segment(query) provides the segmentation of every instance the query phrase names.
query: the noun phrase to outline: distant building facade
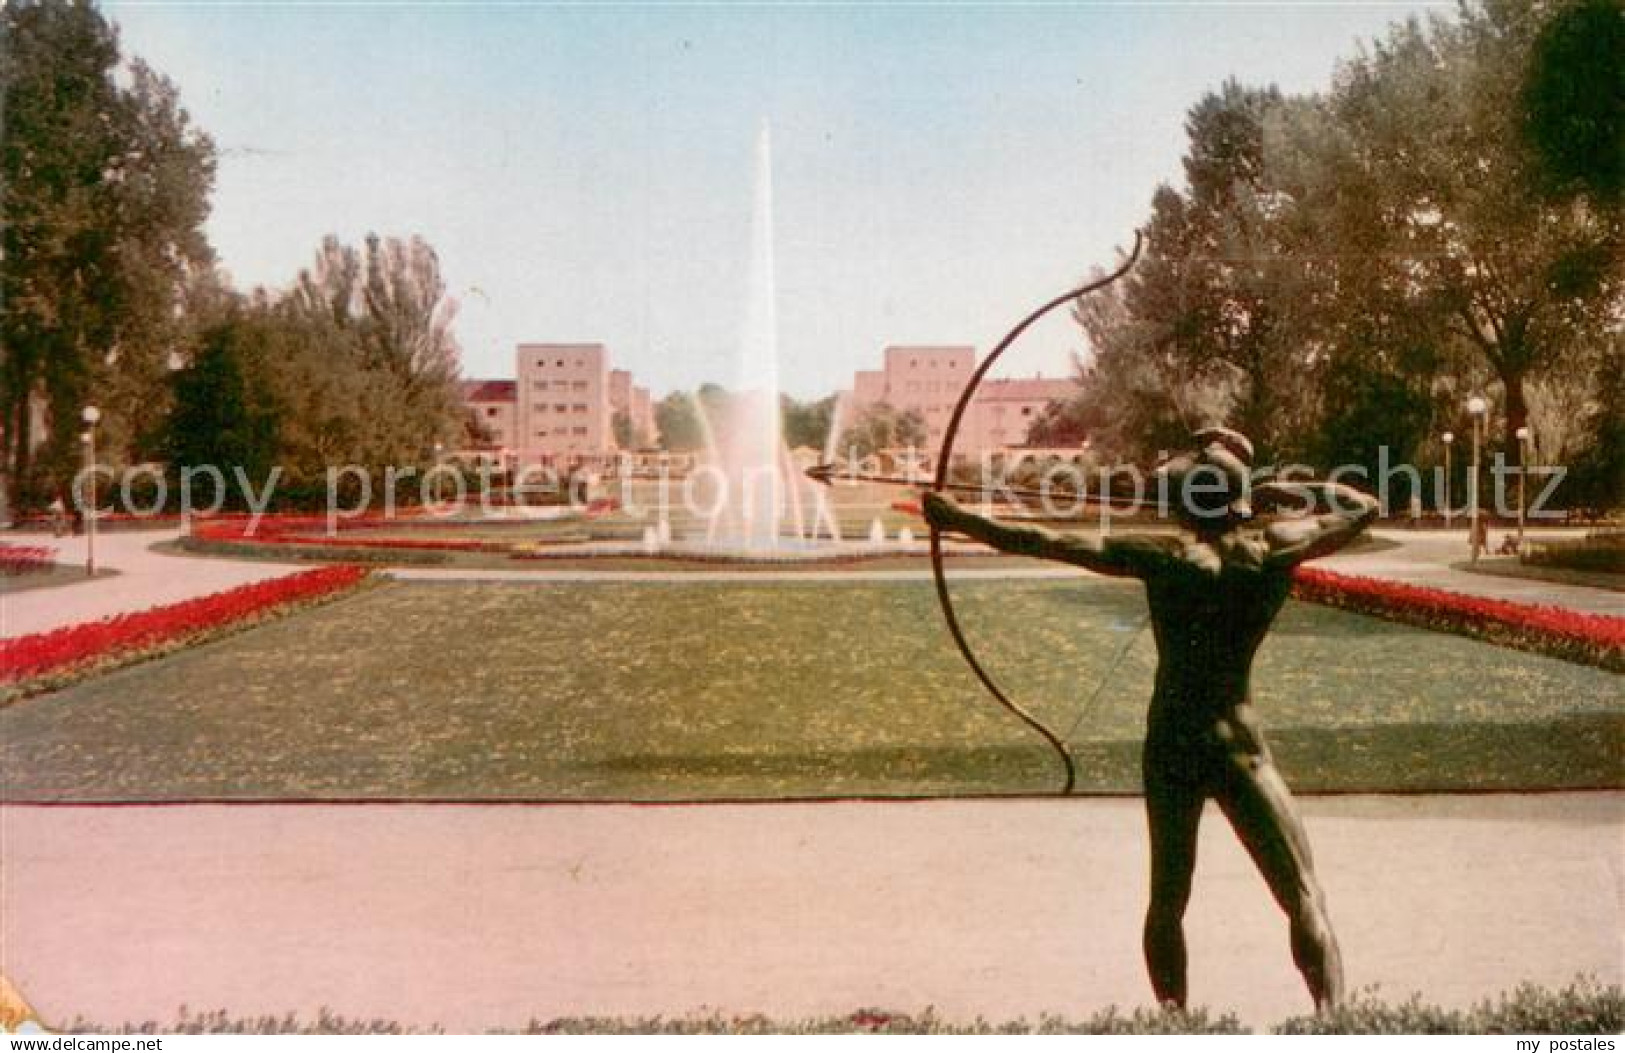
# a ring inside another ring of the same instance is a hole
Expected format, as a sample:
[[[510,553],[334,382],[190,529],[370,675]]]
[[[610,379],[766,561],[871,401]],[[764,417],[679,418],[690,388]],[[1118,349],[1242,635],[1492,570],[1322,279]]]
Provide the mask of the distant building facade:
[[[611,369],[607,347],[594,343],[521,343],[516,348],[515,380],[472,380],[463,382],[463,402],[488,439],[474,452],[509,463],[603,463],[622,450],[615,437],[615,414],[627,413],[634,441],[654,442],[654,413],[648,390],[634,385],[629,371]]]
[[[952,410],[976,366],[975,349],[968,346],[902,346],[884,348],[882,369],[856,372],[848,400],[852,414],[882,402],[901,411],[917,411],[926,423],[928,454],[940,446]],[[1068,379],[1048,379],[1040,377],[1017,379],[991,379],[984,381],[967,410],[955,443],[956,453],[970,457],[1025,446],[1029,428],[1051,402],[1072,396],[1077,386]]]

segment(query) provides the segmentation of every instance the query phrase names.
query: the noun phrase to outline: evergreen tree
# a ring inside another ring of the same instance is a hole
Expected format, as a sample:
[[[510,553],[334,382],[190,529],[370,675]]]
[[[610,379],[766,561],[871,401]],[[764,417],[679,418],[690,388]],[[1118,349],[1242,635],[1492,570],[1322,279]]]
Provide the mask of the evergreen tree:
[[[256,488],[262,486],[277,458],[276,415],[262,386],[251,384],[250,378],[256,371],[254,359],[263,354],[267,333],[252,319],[239,318],[217,325],[203,336],[202,347],[189,367],[174,374],[174,405],[168,419],[166,451],[172,468],[215,466],[229,482],[239,467]]]

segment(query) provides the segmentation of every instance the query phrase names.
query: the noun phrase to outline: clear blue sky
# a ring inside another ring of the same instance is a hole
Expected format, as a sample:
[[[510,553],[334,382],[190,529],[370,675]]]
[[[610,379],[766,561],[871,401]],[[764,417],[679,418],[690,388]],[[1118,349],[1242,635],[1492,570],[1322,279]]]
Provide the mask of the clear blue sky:
[[[1338,59],[1423,3],[948,6],[653,6],[166,4],[107,3],[128,53],[140,55],[178,82],[184,102],[222,150],[209,235],[239,287],[286,285],[326,234],[423,234],[436,248],[461,310],[458,327],[466,376],[511,376],[515,342],[599,340],[656,391],[730,379],[747,307],[753,138],[764,119],[774,136],[781,373],[786,390],[809,397],[849,384],[852,370],[877,366],[884,343],[933,341],[988,345],[1022,314],[1128,244],[1158,182],[1178,179],[1186,108],[1229,75],[1294,91],[1324,89]],[[1068,323],[1049,324],[1014,359],[1013,372],[1060,372],[1080,339]]]

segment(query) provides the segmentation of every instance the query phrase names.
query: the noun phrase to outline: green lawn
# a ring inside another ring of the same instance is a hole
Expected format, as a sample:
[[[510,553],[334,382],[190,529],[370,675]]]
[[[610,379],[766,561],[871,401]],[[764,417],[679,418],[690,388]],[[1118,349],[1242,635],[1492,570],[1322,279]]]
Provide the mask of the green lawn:
[[[1056,763],[1034,737],[985,698],[948,642],[928,582],[666,583],[662,584],[400,583],[0,710],[0,767],[9,799],[76,799],[210,797],[701,798],[1045,792],[1057,785]],[[1397,790],[1622,786],[1625,716],[1617,675],[1305,604],[1290,604],[1257,663],[1256,695],[1286,775],[1300,790]],[[955,585],[971,640],[1016,695],[1065,730],[1144,612],[1136,585],[1082,577],[1076,580],[965,582]],[[1073,735],[1083,790],[1120,792],[1136,787],[1139,732],[1155,654],[1144,632]]]

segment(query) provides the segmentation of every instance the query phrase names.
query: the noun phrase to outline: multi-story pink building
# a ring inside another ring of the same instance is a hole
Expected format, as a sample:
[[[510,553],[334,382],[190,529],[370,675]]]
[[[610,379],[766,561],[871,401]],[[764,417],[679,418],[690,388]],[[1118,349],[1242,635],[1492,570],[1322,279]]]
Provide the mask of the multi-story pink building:
[[[976,366],[975,350],[968,346],[891,346],[884,349],[882,370],[857,371],[849,398],[852,413],[882,402],[902,411],[916,410],[926,422],[928,452],[939,447],[952,410]],[[985,380],[968,409],[956,442],[956,452],[969,457],[1025,445],[1030,426],[1050,402],[1071,396],[1076,386],[1067,379],[1026,378]]]
[[[522,461],[552,461],[562,455],[587,455],[607,453],[614,449],[609,393],[607,348],[600,344],[536,344],[520,344],[517,349],[518,420],[520,425],[516,450]]]
[[[618,451],[613,422],[616,412],[626,412],[632,424],[634,440],[655,441],[655,420],[649,391],[633,384],[630,371],[610,369],[607,349],[601,344],[573,343],[522,343],[516,349],[516,380],[473,380],[464,382],[463,395],[466,406],[492,438],[482,453],[498,452],[503,459],[529,463],[588,462],[606,460]]]

